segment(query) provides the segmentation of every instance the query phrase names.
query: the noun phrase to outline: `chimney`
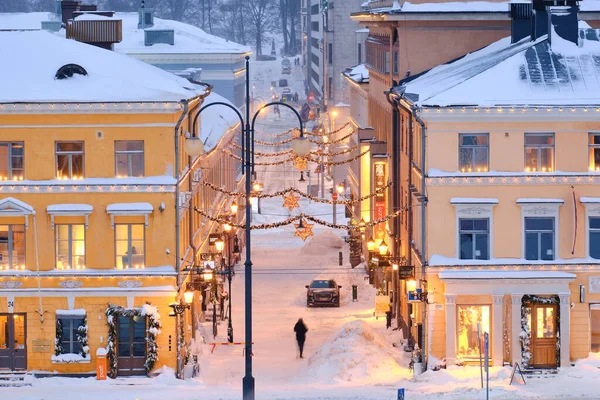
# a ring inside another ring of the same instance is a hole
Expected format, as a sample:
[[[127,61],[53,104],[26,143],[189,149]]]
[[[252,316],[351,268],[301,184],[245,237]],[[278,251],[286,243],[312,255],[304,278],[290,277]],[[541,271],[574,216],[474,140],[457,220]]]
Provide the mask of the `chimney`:
[[[140,8],[138,10],[138,29],[143,29],[151,27],[155,24],[153,22],[154,14],[154,10],[151,8],[145,8],[145,0],[142,0]]]
[[[546,7],[545,0],[533,0],[532,3],[533,8],[532,15],[532,24],[531,39],[536,40],[541,37],[549,33],[549,22],[548,13]]]
[[[549,6],[550,23],[551,23],[555,33],[563,39],[577,45],[579,37],[578,16],[579,7],[575,1],[570,2],[564,1],[565,5],[557,6]],[[550,42],[552,41],[552,37],[550,37]],[[567,3],[574,3],[572,4],[566,4]]]
[[[62,22],[66,24],[69,19],[73,19],[73,12],[78,10],[80,5],[80,1],[62,0],[61,5]]]
[[[516,43],[522,39],[530,36],[532,31],[532,3],[527,1],[517,2],[510,2],[511,31],[511,43]]]

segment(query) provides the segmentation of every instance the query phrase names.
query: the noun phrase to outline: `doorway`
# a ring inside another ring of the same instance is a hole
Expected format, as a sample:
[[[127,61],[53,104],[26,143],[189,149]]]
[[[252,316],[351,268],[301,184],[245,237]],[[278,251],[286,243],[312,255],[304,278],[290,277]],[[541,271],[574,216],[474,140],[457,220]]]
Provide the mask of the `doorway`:
[[[146,357],[146,317],[142,316],[135,316],[131,317],[121,316],[117,316],[117,376],[146,375],[145,367]]]
[[[600,304],[593,304],[592,307],[598,307],[590,309],[590,320],[591,324],[590,328],[591,338],[591,349],[590,349],[592,353],[600,353]]]
[[[557,304],[532,304],[531,315],[531,327],[532,361],[531,363],[534,368],[557,368],[557,333],[558,331]]]
[[[0,369],[19,370],[23,370],[27,369],[26,329],[26,314],[0,314]]]

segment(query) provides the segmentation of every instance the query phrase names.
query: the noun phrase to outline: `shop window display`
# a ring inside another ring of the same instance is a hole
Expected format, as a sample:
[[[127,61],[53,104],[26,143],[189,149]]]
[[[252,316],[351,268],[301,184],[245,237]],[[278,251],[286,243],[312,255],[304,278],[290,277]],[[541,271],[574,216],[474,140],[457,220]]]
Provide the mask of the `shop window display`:
[[[466,360],[479,358],[479,351],[477,333],[478,322],[480,323],[482,335],[485,332],[490,333],[490,306],[458,306],[458,326],[459,330],[458,335],[458,356]]]

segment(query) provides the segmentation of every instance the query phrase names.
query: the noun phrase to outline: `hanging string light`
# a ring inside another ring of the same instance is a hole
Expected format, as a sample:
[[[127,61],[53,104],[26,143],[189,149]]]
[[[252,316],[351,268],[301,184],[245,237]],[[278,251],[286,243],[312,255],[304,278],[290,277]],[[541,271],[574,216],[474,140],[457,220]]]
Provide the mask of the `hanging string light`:
[[[382,193],[392,186],[392,182],[389,182],[384,186],[377,188],[374,192],[356,199],[342,200],[331,200],[319,198],[292,187],[272,193],[256,193],[251,197],[272,198],[282,196],[290,192],[295,193],[303,197],[319,203],[330,204],[342,204],[351,205],[374,197]],[[233,197],[245,197],[245,193],[241,192],[228,191],[209,182],[206,181],[201,183],[212,189]]]

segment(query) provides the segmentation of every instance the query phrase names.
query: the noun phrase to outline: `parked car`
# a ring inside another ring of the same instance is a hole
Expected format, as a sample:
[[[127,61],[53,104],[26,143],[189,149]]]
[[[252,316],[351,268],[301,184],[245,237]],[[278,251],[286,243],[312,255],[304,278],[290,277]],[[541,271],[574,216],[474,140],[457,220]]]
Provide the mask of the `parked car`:
[[[284,74],[291,74],[291,65],[282,65],[282,69],[281,73]]]
[[[279,87],[287,87],[288,85],[288,80],[283,78],[279,80]]]
[[[334,279],[325,279],[323,280],[313,280],[310,285],[306,285],[307,291],[307,307],[316,306],[325,306],[340,307],[340,290],[343,286],[338,286]]]
[[[287,87],[282,90],[282,92],[281,97],[282,101],[291,101],[292,97],[291,89]]]

